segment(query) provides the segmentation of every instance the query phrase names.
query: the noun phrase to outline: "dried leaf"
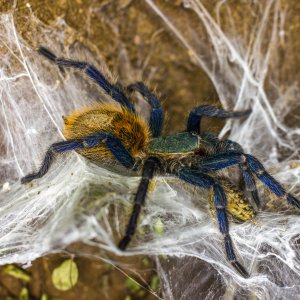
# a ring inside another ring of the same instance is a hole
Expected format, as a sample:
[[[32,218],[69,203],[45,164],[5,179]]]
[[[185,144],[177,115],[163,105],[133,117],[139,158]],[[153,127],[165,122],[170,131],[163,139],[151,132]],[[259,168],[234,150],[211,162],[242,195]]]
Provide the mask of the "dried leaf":
[[[71,259],[69,259],[64,261],[61,265],[54,269],[52,273],[52,282],[56,289],[63,291],[66,291],[70,289],[75,286],[78,280],[78,269],[76,263]]]

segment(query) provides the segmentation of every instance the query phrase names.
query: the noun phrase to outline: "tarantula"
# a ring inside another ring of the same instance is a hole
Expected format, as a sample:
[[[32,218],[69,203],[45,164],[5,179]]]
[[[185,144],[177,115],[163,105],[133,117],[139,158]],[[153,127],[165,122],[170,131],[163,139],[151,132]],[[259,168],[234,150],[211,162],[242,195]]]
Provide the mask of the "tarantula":
[[[124,237],[118,245],[120,250],[125,250],[136,230],[138,217],[145,200],[149,184],[155,172],[176,176],[186,182],[204,189],[212,190],[213,200],[219,225],[219,229],[223,236],[226,254],[229,261],[236,270],[244,277],[249,277],[248,272],[236,258],[230,234],[226,207],[227,203],[227,198],[220,180],[211,173],[238,164],[246,190],[250,191],[254,201],[259,208],[260,203],[255,180],[255,176],[263,183],[278,197],[286,198],[288,203],[300,208],[300,203],[298,199],[286,192],[282,185],[271,176],[257,159],[251,155],[244,153],[241,145],[229,140],[220,140],[212,134],[200,131],[200,125],[202,117],[232,118],[244,117],[251,113],[251,108],[245,111],[231,112],[207,105],[200,106],[192,110],[189,115],[186,131],[168,136],[161,136],[164,116],[159,101],[143,82],[138,82],[130,85],[125,88],[118,84],[113,84],[99,71],[89,63],[56,57],[52,52],[42,46],[38,52],[60,67],[70,67],[82,70],[100,86],[116,102],[112,104],[98,103],[75,112],[64,118],[65,125],[64,132],[66,140],[52,144],[47,151],[41,166],[39,170],[22,178],[21,182],[26,183],[43,176],[48,170],[54,158],[55,154],[73,150],[97,163],[105,164],[108,160],[116,171],[118,166],[122,166],[123,170],[130,170],[142,176],[134,201],[133,210]],[[128,99],[132,92],[140,93],[151,106],[150,119],[148,124],[136,114],[134,105]]]

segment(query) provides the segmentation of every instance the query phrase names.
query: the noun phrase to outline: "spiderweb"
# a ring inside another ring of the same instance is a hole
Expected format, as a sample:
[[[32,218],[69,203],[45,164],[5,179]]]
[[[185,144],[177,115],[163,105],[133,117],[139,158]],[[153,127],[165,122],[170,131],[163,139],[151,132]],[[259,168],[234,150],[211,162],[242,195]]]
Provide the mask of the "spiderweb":
[[[116,246],[124,232],[124,228],[132,207],[132,196],[139,182],[138,177],[125,177],[108,171],[87,161],[75,153],[71,153],[56,160],[47,175],[29,185],[21,185],[18,179],[28,173],[37,169],[48,146],[52,143],[62,139],[63,115],[97,100],[108,101],[91,82],[72,72],[63,73],[39,56],[21,40],[17,33],[13,16],[8,13],[0,17],[0,46],[2,57],[0,72],[0,182],[3,186],[0,196],[0,263],[29,263],[36,258],[77,241],[82,241],[121,255],[165,255],[182,258],[183,263],[175,262],[176,272],[170,269],[171,260],[157,259],[158,269],[161,274],[166,299],[214,299],[219,295],[234,295],[242,299],[251,295],[261,299],[295,299],[300,292],[299,223],[299,213],[268,193],[261,195],[266,205],[265,209],[256,216],[255,223],[231,224],[230,231],[238,256],[251,275],[249,279],[242,279],[226,260],[221,237],[216,223],[208,213],[207,193],[201,190],[195,190],[173,178],[158,177],[149,194],[136,236],[126,253],[120,253]],[[220,135],[229,137],[243,145],[245,151],[258,157],[277,179],[285,185],[288,191],[299,197],[299,177],[300,167],[298,149],[300,132],[298,128],[286,125],[285,121],[297,107],[298,84],[295,80],[285,89],[281,89],[274,61],[277,57],[276,46],[281,40],[286,12],[281,10],[280,1],[267,1],[262,4],[255,3],[262,11],[260,20],[252,26],[248,43],[240,39],[233,24],[224,29],[219,21],[220,14],[231,14],[224,0],[216,4],[214,13],[210,12],[200,1],[184,1],[183,12],[192,11],[196,21],[203,26],[204,34],[200,36],[187,18],[184,29],[168,12],[151,0],[146,0],[150,10],[160,17],[163,25],[182,43],[193,61],[207,73],[214,85],[224,107],[237,110],[252,107],[254,113],[244,122],[227,122]],[[62,49],[63,34],[59,34],[66,25],[60,18],[52,29],[54,33],[50,33],[32,17],[40,29],[39,45],[50,45],[54,52],[78,59],[86,60],[105,70],[104,64],[93,60],[86,49],[79,47],[71,49]],[[203,292],[206,274],[212,266],[220,274],[207,291]],[[158,234],[154,227],[158,224],[163,224],[163,234]],[[211,267],[196,265],[200,260],[208,263]]]

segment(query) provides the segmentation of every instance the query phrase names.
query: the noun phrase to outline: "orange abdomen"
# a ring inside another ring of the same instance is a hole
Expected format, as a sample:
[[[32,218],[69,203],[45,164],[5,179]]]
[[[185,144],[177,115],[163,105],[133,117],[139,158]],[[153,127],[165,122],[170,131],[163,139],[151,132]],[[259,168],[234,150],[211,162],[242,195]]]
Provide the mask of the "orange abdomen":
[[[144,157],[148,144],[150,136],[149,128],[144,120],[139,117],[134,113],[127,110],[116,104],[103,104],[99,103],[75,112],[64,118],[65,125],[64,130],[64,134],[67,140],[71,139],[82,138],[101,131],[109,133],[120,139],[123,144],[131,153],[134,157]],[[103,142],[98,145],[93,147],[78,150],[78,153],[93,160],[98,161],[109,158],[112,158],[112,155]]]

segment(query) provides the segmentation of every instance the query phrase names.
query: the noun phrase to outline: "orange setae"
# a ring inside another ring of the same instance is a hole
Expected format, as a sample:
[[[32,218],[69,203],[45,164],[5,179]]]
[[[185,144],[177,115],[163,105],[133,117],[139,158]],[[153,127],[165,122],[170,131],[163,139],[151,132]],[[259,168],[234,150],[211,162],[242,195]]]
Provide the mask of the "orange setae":
[[[103,131],[111,134],[120,139],[123,144],[130,152],[135,157],[144,157],[150,138],[150,131],[145,121],[134,113],[127,110],[116,104],[106,104],[98,103],[74,112],[70,115],[64,118],[65,125],[64,128],[64,134],[67,140],[71,139],[82,138],[97,132]],[[77,150],[80,154],[95,161],[102,161],[106,159],[112,158],[112,154],[103,143],[94,147]]]

